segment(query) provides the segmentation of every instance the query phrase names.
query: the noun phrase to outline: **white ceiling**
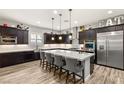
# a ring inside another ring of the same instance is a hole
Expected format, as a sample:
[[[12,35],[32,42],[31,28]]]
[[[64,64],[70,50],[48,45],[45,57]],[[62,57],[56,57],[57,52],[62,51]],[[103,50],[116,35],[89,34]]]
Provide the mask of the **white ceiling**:
[[[53,17],[55,18],[54,25],[54,29],[58,29],[59,23],[60,23],[59,20],[59,16],[57,15],[59,14],[62,13],[62,29],[64,29],[69,28],[69,24],[68,22],[64,22],[64,20],[69,20],[69,13],[68,9],[9,9],[11,10],[7,9],[0,9],[0,17],[1,17],[17,21],[21,23],[23,23],[36,26],[42,27],[51,28],[51,18]],[[73,9],[72,12],[72,26],[76,26],[76,24],[74,24],[74,21],[78,21],[78,25],[84,25],[89,24],[94,22],[98,22],[96,21],[100,20],[110,17],[122,14],[124,14],[124,9]],[[107,12],[108,10],[112,10],[113,12],[112,14],[108,14]],[[57,10],[58,11],[58,14],[53,13],[54,10]],[[39,21],[40,21],[40,23],[36,23]]]

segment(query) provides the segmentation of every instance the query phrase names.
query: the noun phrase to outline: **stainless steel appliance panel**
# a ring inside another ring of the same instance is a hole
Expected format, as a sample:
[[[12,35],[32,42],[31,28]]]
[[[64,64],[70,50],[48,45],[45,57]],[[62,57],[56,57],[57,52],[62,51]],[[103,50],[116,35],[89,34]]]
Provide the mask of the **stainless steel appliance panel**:
[[[6,37],[1,36],[0,43],[2,45],[12,45],[17,44],[17,37],[9,36],[4,36]]]
[[[97,33],[97,63],[99,64],[106,65],[106,57],[107,59],[106,54],[106,38],[103,33],[99,33],[98,35]]]
[[[105,33],[108,35],[107,38],[107,65],[110,66],[123,69],[123,31],[115,31],[117,32]]]
[[[109,66],[123,69],[123,64],[124,66],[123,59],[123,31],[113,31],[113,32],[97,33],[97,63],[100,64]]]

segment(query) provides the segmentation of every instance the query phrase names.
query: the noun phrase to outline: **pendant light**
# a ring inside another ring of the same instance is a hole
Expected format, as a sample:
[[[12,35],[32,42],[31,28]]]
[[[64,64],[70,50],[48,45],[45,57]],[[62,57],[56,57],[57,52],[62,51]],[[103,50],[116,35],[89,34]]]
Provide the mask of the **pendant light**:
[[[71,13],[72,9],[69,9],[69,13],[70,19],[70,24],[69,22],[70,27],[68,28],[70,28],[70,32],[71,34]],[[72,39],[72,36],[70,33],[69,37],[69,39]]]
[[[52,18],[52,30],[51,34],[52,34],[51,40],[55,40],[54,36],[53,35],[53,27],[54,23],[53,25],[54,18]]]
[[[59,40],[62,40],[61,31],[61,18],[62,14],[59,14],[60,18],[60,33]]]

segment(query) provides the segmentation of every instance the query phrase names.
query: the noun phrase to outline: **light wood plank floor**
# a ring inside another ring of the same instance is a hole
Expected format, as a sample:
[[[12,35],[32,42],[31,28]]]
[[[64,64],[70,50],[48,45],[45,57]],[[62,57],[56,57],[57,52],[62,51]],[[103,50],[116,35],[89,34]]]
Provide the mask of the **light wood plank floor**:
[[[39,67],[39,62],[41,61],[32,61],[34,62],[30,62],[22,64],[12,66],[1,68],[0,69],[0,83],[3,84],[65,84],[65,75],[62,75],[62,79],[60,80],[58,77],[58,75],[54,76],[53,77],[53,72],[49,73],[48,71],[44,70]],[[124,82],[124,71],[115,69],[113,68],[104,67],[104,66],[95,65],[94,73],[91,76],[85,83],[86,84],[116,84],[120,83],[123,84]],[[81,83],[83,82],[78,82]]]

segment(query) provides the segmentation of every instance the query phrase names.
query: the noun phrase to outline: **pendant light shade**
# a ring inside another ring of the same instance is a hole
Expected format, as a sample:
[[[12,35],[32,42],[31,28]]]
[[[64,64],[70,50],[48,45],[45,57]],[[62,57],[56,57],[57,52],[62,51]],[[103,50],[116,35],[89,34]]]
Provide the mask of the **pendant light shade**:
[[[60,33],[59,40],[62,40],[61,31],[61,18],[62,14],[59,14],[60,18]]]
[[[62,36],[59,36],[59,40],[62,40]]]
[[[52,38],[50,39],[54,40],[56,39],[52,36]]]
[[[72,39],[72,35],[69,35],[69,39]]]
[[[52,34],[51,32],[52,35],[51,40],[55,40],[54,36],[53,35],[53,28],[54,22],[54,18],[52,18]]]
[[[71,13],[72,9],[69,9],[69,12],[70,20],[69,27],[70,25],[69,29],[70,27],[70,32],[71,34]],[[69,37],[69,39],[72,39],[72,36],[70,33]]]

